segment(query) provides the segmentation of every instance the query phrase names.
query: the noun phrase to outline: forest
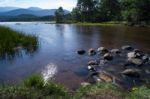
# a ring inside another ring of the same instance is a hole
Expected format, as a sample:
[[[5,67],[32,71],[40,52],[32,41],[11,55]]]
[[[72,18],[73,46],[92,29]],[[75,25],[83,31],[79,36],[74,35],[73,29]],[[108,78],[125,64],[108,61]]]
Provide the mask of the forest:
[[[78,0],[76,5],[70,13],[66,15],[64,14],[63,9],[62,7],[58,8],[58,9],[55,14],[56,18],[56,22],[60,23],[65,21],[65,22],[69,20],[72,22],[88,22],[95,23],[113,21],[125,22],[128,23],[130,25],[149,25],[150,21],[150,11],[149,13],[150,5],[150,0]]]

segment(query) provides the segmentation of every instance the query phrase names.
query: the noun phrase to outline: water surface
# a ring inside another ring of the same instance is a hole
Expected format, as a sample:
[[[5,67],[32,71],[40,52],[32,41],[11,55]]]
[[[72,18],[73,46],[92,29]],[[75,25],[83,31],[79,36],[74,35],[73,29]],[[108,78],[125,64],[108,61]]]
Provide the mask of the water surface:
[[[83,49],[87,50],[90,48],[97,48],[101,46],[104,46],[110,49],[113,48],[119,48],[123,45],[130,45],[140,49],[144,51],[150,55],[150,28],[138,27],[116,26],[82,26],[63,24],[46,24],[43,22],[22,22],[18,23],[12,22],[0,23],[0,25],[4,25],[13,29],[24,32],[24,33],[29,34],[36,35],[39,40],[39,48],[33,53],[24,53],[24,52],[10,60],[5,60],[7,59],[0,60],[0,82],[5,83],[14,84],[19,82],[30,75],[36,73],[41,73],[46,77],[43,79],[47,79],[52,76],[54,80],[61,83],[70,88],[76,88],[82,81],[87,81],[88,71],[86,68],[87,61],[94,59],[94,57],[90,57],[86,54],[84,57],[77,55],[76,51],[79,49]]]

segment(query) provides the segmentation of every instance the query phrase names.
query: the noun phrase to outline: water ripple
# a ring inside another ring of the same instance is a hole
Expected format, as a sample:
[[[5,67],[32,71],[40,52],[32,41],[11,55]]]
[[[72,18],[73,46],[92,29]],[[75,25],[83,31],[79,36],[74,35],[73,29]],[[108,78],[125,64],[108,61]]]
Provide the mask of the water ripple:
[[[57,65],[53,64],[54,63],[49,63],[49,64],[45,66],[44,70],[42,71],[42,75],[45,82],[45,83],[53,77],[57,72]]]

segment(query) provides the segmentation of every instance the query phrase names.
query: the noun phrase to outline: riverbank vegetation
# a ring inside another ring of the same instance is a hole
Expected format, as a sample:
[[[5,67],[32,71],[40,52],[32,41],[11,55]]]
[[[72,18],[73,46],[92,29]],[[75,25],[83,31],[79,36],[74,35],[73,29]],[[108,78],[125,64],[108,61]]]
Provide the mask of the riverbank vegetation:
[[[56,21],[57,23],[61,22],[68,22],[82,23],[80,22],[87,23],[99,23],[104,22],[117,21],[120,23],[124,22],[129,25],[133,25],[144,26],[150,25],[150,15],[149,11],[150,7],[150,0],[112,0],[78,0],[76,6],[72,11],[72,12],[66,15],[65,15],[62,7],[61,7],[57,10],[55,15]]]
[[[128,91],[120,89],[109,83],[98,83],[94,85],[81,86],[81,87],[74,92],[71,92],[61,85],[50,81],[47,83],[45,83],[42,77],[38,75],[33,75],[27,79],[21,84],[13,86],[9,86],[5,85],[0,87],[0,98],[3,99],[42,99],[94,99],[92,98],[97,99],[149,99],[150,97],[150,89],[146,87],[143,86],[141,87],[134,88],[130,91]]]
[[[38,75],[34,75],[25,80],[22,84],[14,86],[1,86],[0,89],[0,99],[64,99],[61,97],[66,97],[66,99],[67,99],[68,95],[67,97],[67,92],[65,91],[66,89],[62,86],[58,84],[53,83],[55,82],[44,83],[44,81],[42,77]]]
[[[18,32],[7,27],[0,26],[0,56],[5,56],[6,54],[10,54],[15,52],[16,49],[22,47],[20,48],[28,49],[35,48],[33,47],[37,46],[38,42],[36,37],[31,35],[27,35],[20,32]]]

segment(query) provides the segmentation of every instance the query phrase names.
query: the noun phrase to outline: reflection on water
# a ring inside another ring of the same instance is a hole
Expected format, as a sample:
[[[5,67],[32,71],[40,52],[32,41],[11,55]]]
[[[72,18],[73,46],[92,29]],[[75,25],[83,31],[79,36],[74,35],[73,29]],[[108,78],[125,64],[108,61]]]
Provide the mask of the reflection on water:
[[[0,60],[11,60],[15,58],[16,57],[22,57],[26,54],[32,55],[33,54],[38,50],[38,46],[34,46],[26,48],[18,47],[15,49],[8,52],[3,52],[5,53],[0,54]]]
[[[57,66],[55,64],[51,63],[50,63],[49,64],[45,66],[44,71],[43,69],[42,73],[45,83],[53,77],[57,72]]]
[[[0,23],[2,25],[4,25],[14,29],[18,31],[21,31],[27,34],[31,34],[37,36],[39,40],[39,45],[38,50],[32,52],[35,52],[31,54],[27,54],[25,50],[21,55],[19,54],[12,59],[14,60],[8,61],[0,61],[0,81],[5,83],[8,82],[10,83],[19,81],[33,73],[44,71],[44,73],[42,72],[45,76],[45,80],[52,77],[51,75],[55,74],[55,80],[62,83],[67,86],[72,88],[84,81],[88,74],[87,67],[87,62],[94,59],[94,57],[88,57],[87,53],[84,58],[76,54],[77,49],[83,49],[88,50],[89,48],[93,48],[95,49],[101,46],[103,46],[109,49],[114,48],[119,48],[123,45],[130,45],[136,48],[138,48],[149,54],[150,54],[150,28],[136,27],[114,26],[79,26],[68,24],[70,25],[64,24],[57,25],[55,24],[47,24],[40,22],[21,22],[21,24],[16,26],[15,22],[11,22],[9,23]],[[53,63],[54,64],[49,64],[49,63]],[[45,68],[44,70],[42,69]]]

